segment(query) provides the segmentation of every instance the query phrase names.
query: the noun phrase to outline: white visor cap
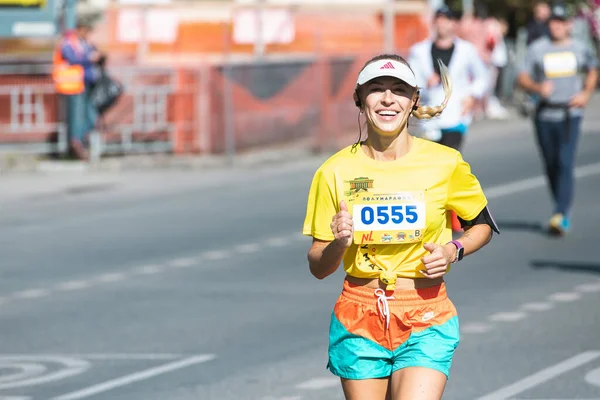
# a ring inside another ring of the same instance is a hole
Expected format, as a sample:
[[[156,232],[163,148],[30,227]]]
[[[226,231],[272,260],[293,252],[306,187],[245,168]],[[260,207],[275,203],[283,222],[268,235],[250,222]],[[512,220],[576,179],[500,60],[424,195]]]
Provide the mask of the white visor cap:
[[[369,63],[360,73],[357,80],[357,85],[362,85],[373,79],[381,77],[393,77],[401,80],[413,87],[417,86],[416,78],[413,72],[406,64],[394,60],[384,59]]]

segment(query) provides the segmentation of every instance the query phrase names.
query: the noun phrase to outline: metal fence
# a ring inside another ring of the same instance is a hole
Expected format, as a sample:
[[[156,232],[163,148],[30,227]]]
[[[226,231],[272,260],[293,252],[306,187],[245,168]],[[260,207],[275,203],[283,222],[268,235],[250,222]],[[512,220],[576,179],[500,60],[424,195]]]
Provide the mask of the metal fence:
[[[165,69],[130,67],[116,67],[109,70],[109,74],[120,81],[124,86],[125,90],[124,94],[115,106],[106,115],[101,117],[97,125],[99,136],[98,151],[102,154],[153,152],[173,152],[175,137],[175,124],[170,115],[170,103],[176,94],[177,80],[176,72],[171,69]]]
[[[356,129],[358,111],[352,100],[356,77],[364,62],[376,52],[341,56],[298,57],[285,60],[255,61],[227,63],[214,71],[211,100],[215,101],[212,116],[217,118],[213,126],[212,152],[223,152],[232,157],[235,153],[252,147],[274,145],[282,146],[290,143],[306,146],[316,151],[337,148],[348,143]]]
[[[117,67],[110,70],[110,74],[123,83],[125,88],[125,93],[115,106],[99,119],[97,126],[99,150],[103,154],[146,152],[168,152],[173,151],[175,139],[175,124],[172,117],[173,99],[176,95],[177,79],[177,71],[170,69],[154,69],[135,67]],[[68,146],[63,99],[56,93],[51,77],[36,75],[2,75],[0,79],[0,152],[20,153],[53,154],[66,153]]]
[[[5,152],[20,153],[58,153],[66,151],[67,147],[66,125],[56,118],[61,112],[59,100],[55,94],[54,85],[50,79],[43,77],[31,77],[25,78],[17,76],[4,76],[0,84],[0,150]]]

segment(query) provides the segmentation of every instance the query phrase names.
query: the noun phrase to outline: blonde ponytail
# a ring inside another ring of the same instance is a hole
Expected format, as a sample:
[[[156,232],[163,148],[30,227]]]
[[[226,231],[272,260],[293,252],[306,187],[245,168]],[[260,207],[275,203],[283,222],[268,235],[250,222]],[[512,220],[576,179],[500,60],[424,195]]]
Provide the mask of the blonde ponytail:
[[[419,106],[416,110],[412,111],[412,114],[415,118],[427,120],[427,119],[431,119],[440,115],[446,107],[452,92],[452,82],[447,68],[440,59],[437,59],[440,68],[441,78],[442,83],[445,94],[445,98],[442,104],[434,107],[428,106]]]

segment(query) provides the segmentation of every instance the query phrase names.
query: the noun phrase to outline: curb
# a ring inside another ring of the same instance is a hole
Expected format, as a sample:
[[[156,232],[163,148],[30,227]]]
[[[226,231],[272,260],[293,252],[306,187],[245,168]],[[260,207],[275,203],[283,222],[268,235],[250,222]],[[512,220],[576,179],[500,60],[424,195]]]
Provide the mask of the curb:
[[[301,144],[289,144],[286,149],[251,151],[245,154],[239,154],[232,158],[220,155],[184,156],[175,156],[168,154],[155,154],[133,155],[116,158],[108,158],[102,159],[95,163],[75,160],[71,161],[65,161],[41,160],[28,156],[16,161],[12,160],[6,161],[0,155],[0,175],[15,174],[82,174],[98,172],[109,172],[118,173],[130,171],[177,170],[207,170],[223,168],[245,168],[268,164],[273,164],[313,157],[318,154]]]

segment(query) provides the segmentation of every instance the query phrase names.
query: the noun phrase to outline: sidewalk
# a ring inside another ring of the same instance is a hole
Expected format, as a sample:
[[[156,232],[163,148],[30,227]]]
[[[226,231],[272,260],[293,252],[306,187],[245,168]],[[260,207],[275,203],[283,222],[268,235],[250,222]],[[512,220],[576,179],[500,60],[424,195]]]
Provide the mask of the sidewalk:
[[[31,157],[23,157],[16,159],[2,159],[0,170],[0,206],[26,202],[35,202],[47,198],[53,198],[93,192],[107,192],[117,188],[120,192],[126,187],[127,192],[138,193],[150,190],[155,186],[166,187],[176,187],[192,180],[197,180],[205,172],[211,171],[228,173],[237,170],[250,170],[271,164],[279,165],[291,162],[324,156],[310,152],[308,144],[297,142],[297,146],[290,144],[276,148],[236,155],[234,163],[226,156],[172,156],[163,154],[139,155],[104,159],[96,165],[75,161],[39,161]],[[169,174],[178,171],[187,171],[194,172],[189,174]],[[216,180],[220,179],[218,175],[208,179]],[[3,168],[6,164],[10,163],[7,168]]]
[[[111,173],[117,173],[129,171],[156,170],[174,169],[179,170],[203,170],[235,166],[240,167],[262,164],[283,162],[313,156],[308,139],[304,139],[289,143],[284,143],[263,149],[237,153],[233,158],[226,155],[182,155],[176,156],[168,154],[146,154],[119,156],[102,158],[96,163],[91,163],[74,160],[44,160],[32,155],[0,155],[0,181],[3,175],[49,173],[94,173],[98,172]]]

